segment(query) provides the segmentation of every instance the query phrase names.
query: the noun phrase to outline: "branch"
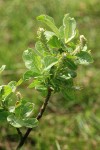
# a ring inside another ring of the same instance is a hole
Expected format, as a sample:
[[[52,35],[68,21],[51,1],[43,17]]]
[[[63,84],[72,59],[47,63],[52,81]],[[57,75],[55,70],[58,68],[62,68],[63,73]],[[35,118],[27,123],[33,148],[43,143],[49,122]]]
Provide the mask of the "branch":
[[[36,118],[38,119],[36,120],[40,120],[41,119],[43,114],[45,110],[51,95],[52,89],[48,88],[48,92],[45,100],[41,108],[39,113],[38,114]]]
[[[40,120],[42,117],[47,105],[51,95],[52,90],[49,88],[48,87],[48,92],[45,100],[41,108],[40,109],[40,110],[36,118],[38,119],[36,120]],[[33,128],[28,128],[25,134],[19,143],[19,144],[16,150],[19,150],[24,144],[26,140],[32,129]]]

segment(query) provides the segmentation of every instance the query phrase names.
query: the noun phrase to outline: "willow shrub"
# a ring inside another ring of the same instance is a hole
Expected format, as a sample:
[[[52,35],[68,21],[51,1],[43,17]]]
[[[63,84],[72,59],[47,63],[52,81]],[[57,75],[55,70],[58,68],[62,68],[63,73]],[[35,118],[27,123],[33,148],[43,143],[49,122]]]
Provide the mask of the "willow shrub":
[[[24,62],[27,69],[22,78],[18,81],[12,81],[5,85],[0,85],[0,122],[7,121],[11,125],[16,128],[20,136],[20,140],[19,144],[17,148],[18,150],[24,144],[25,140],[32,129],[38,126],[39,120],[42,116],[48,103],[51,94],[58,92],[61,92],[63,96],[67,99],[71,100],[75,99],[75,92],[77,88],[75,85],[74,78],[77,77],[78,72],[77,71],[79,65],[87,65],[93,62],[90,51],[88,48],[86,39],[83,35],[79,35],[78,29],[77,28],[75,19],[70,17],[69,14],[66,14],[63,19],[62,26],[59,28],[56,26],[54,20],[50,16],[44,15],[37,16],[37,20],[42,22],[48,26],[51,30],[47,30],[43,28],[39,28],[37,32],[38,37],[34,49],[30,48],[24,51],[22,57]],[[30,102],[25,98],[18,93],[17,88],[27,80],[31,80],[31,82],[28,86],[28,88],[32,88],[40,92],[43,97],[46,97],[42,106],[39,111],[38,115],[35,118],[33,114],[35,106],[34,103]],[[21,127],[26,127],[26,134],[23,136],[20,130]],[[0,69],[0,75],[5,68],[4,64]],[[13,106],[11,105],[11,101],[13,101]]]

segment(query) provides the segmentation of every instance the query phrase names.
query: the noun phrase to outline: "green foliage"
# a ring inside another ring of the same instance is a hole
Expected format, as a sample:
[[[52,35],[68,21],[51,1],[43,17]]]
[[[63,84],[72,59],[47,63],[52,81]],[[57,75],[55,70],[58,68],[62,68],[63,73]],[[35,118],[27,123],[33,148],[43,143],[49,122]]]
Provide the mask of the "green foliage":
[[[17,118],[13,113],[11,116],[10,114],[7,118],[8,123],[9,123],[14,127],[18,128],[22,127],[33,128],[37,126],[38,121],[34,118]]]
[[[60,28],[56,27],[54,20],[50,17],[46,15],[42,15],[37,17],[37,21],[38,20],[46,24],[50,29],[50,31],[40,28],[37,32],[38,39],[35,45],[34,49],[29,48],[23,52],[23,60],[27,69],[27,71],[23,74],[23,78],[18,81],[19,82],[13,81],[12,81],[6,85],[1,85],[0,88],[0,109],[1,107],[0,115],[4,114],[3,115],[3,117],[0,117],[0,121],[5,120],[7,119],[8,123],[17,128],[23,127],[32,128],[37,126],[38,125],[38,121],[34,116],[33,114],[34,110],[34,104],[26,99],[21,97],[20,94],[17,94],[17,90],[20,84],[26,81],[26,80],[30,80],[31,82],[28,87],[29,88],[33,88],[38,91],[43,95],[41,96],[46,96],[48,88],[52,89],[52,92],[56,93],[57,92],[61,92],[63,96],[64,96],[66,100],[71,100],[76,99],[74,81],[74,79],[77,75],[76,71],[77,71],[79,65],[81,64],[86,65],[93,62],[90,52],[87,47],[87,43],[85,38],[82,34],[80,37],[77,33],[76,22],[74,18],[69,17],[69,14],[65,14],[63,21],[63,25]],[[0,73],[5,69],[5,65],[0,68]],[[13,100],[13,104],[12,106],[12,102]]]
[[[82,35],[79,36],[77,33],[78,29],[76,27],[76,22],[74,18],[69,17],[69,14],[64,15],[63,24],[59,29],[55,26],[54,19],[46,15],[42,15],[36,18],[40,21],[44,23],[51,28],[51,31],[46,31],[45,29],[41,29],[38,31],[39,35],[39,37],[38,37],[42,44],[40,45],[43,45],[45,52],[46,50],[46,55],[48,55],[50,54],[58,60],[54,63],[52,63],[52,59],[47,56],[47,60],[51,61],[50,69],[50,73],[46,78],[46,75],[44,73],[42,76],[44,80],[45,78],[44,84],[44,86],[46,82],[49,81],[49,86],[55,91],[53,92],[60,91],[63,93],[61,94],[66,93],[66,99],[70,99],[70,97],[76,98],[74,97],[76,96],[72,96],[74,92],[73,83],[73,78],[77,76],[76,71],[79,65],[82,64],[86,65],[93,62],[90,52],[87,48],[87,45],[85,37]],[[41,72],[45,73],[44,72],[44,69],[43,66]],[[44,57],[43,55],[41,62],[44,62],[43,57]],[[70,79],[72,81],[70,85],[69,83]],[[45,64],[47,63],[46,61]]]
[[[7,118],[7,121],[13,126],[18,128],[23,127],[27,127],[31,128],[36,127],[38,122],[37,119],[31,117],[34,109],[34,104],[26,101],[27,100],[22,99],[22,100],[16,102],[15,106],[13,107],[11,107],[9,108],[10,114]]]

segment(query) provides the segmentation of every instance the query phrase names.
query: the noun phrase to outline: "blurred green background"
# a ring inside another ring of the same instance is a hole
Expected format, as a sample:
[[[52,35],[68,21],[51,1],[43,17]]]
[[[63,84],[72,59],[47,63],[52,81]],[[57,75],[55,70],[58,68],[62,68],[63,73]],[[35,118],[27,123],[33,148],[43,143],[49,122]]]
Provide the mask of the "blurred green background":
[[[41,14],[45,14],[49,15],[54,18],[56,23],[58,27],[61,25],[64,14],[68,13],[76,19],[80,34],[84,34],[88,41],[88,47],[92,50],[92,54],[94,59],[94,63],[86,67],[83,66],[78,69],[79,74],[76,80],[76,83],[82,86],[82,90],[78,92],[78,98],[74,101],[67,101],[62,98],[62,95],[59,94],[52,96],[48,109],[40,123],[39,128],[33,131],[30,135],[28,140],[26,144],[23,148],[23,150],[87,150],[100,150],[100,82],[99,84],[100,78],[100,40],[100,0],[36,0],[0,0],[0,66],[4,64],[7,66],[5,71],[0,79],[0,84],[4,83],[5,84],[12,80],[17,80],[21,78],[22,74],[25,70],[24,64],[22,60],[22,55],[23,51],[29,47],[33,48],[36,40],[36,32],[39,26],[42,27],[40,23],[36,21],[36,17]],[[10,125],[0,125],[1,130],[0,141],[0,150],[14,150],[17,144],[18,138],[15,128],[14,130]],[[40,96],[35,92],[33,96],[33,91],[24,90],[25,86],[20,89],[22,93],[28,97],[31,97],[36,105],[36,106],[40,105],[42,101]],[[23,133],[25,130],[23,128]]]

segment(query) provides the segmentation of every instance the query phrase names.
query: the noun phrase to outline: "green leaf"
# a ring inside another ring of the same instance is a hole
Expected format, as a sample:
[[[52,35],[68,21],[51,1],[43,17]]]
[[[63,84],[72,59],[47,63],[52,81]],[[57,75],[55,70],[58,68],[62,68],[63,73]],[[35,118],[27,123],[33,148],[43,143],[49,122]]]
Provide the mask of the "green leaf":
[[[66,61],[67,65],[69,69],[76,70],[77,68],[77,66],[71,59],[67,58]]]
[[[58,59],[53,56],[49,56],[51,55],[47,56],[44,58],[44,67],[45,65],[44,69],[45,71],[50,69],[50,68],[56,64],[57,64],[58,60]]]
[[[57,27],[55,25],[53,18],[46,15],[41,15],[37,17],[37,20],[44,22],[47,26],[48,25],[57,36],[58,38],[59,36],[59,31]]]
[[[77,68],[77,66],[74,62],[73,59],[69,58],[68,59],[66,55],[64,56],[63,57],[63,62],[66,67],[66,64],[68,68],[74,70],[78,69]]]
[[[45,54],[45,49],[42,42],[41,41],[37,41],[35,45],[35,49],[37,53],[40,57],[43,57]]]
[[[0,69],[0,74],[3,72],[6,66],[7,65],[2,65],[2,67]]]
[[[63,97],[67,100],[75,100],[76,97],[74,88],[73,87],[73,79],[72,78],[68,80],[67,80],[63,82],[64,81],[61,81],[61,85],[60,86]]]
[[[78,63],[81,64],[88,65],[89,63],[93,63],[93,59],[89,53],[85,51],[82,51],[76,55],[78,58]]]
[[[59,39],[55,36],[52,36],[50,40],[48,41],[48,45],[52,48],[61,48],[61,43]]]
[[[46,97],[47,93],[47,88],[44,84],[40,84],[40,85],[35,86],[35,88],[38,92],[39,90],[39,93],[42,95],[40,96]]]
[[[6,103],[8,99],[9,101],[9,99],[13,92],[14,93],[16,90],[17,86],[17,82],[16,81],[12,81],[7,84],[9,85],[3,85],[0,91],[0,95],[3,102],[6,101]]]
[[[68,100],[75,100],[75,96],[76,98],[75,94],[75,90],[71,87],[67,87],[69,88],[66,87],[62,89],[61,90],[62,94],[65,99]]]
[[[42,94],[42,96],[46,96],[47,92],[47,88],[45,84],[44,85],[43,80],[41,80],[35,79],[29,86],[29,88],[34,88]]]
[[[35,118],[27,118],[23,120],[23,126],[27,127],[28,128],[33,128],[38,126],[38,120]]]
[[[87,51],[87,45],[85,45],[82,49],[82,51]]]
[[[17,117],[13,114],[12,114],[8,116],[7,119],[8,123],[12,125],[13,127],[18,128],[22,127],[23,125],[23,120],[18,118],[15,118]]]
[[[33,128],[37,126],[38,124],[38,120],[35,118],[26,118],[24,119],[18,118],[13,114],[12,114],[8,116],[7,119],[7,120],[10,124],[16,128],[24,127]]]
[[[60,76],[61,78],[67,80],[71,78],[71,76],[67,74],[67,75],[62,74],[64,75]]]
[[[65,43],[68,43],[69,42],[75,37],[76,33],[76,22],[74,18],[69,17],[69,14],[66,14],[63,20],[64,32],[65,39]]]
[[[10,86],[8,85],[6,85],[2,87],[2,98],[4,99],[12,93],[12,90]]]
[[[15,111],[15,115],[20,118],[30,117],[28,116],[32,115],[34,108],[34,104],[29,102],[28,102],[24,104],[22,100],[22,103],[17,106],[16,105]]]
[[[23,76],[24,81],[25,80],[28,80],[32,78],[32,77],[36,77],[40,75],[41,74],[35,73],[37,72],[34,73],[33,71],[29,70],[25,72]]]
[[[0,94],[2,92],[3,86],[0,86]]]
[[[17,82],[16,86],[18,86],[22,84],[23,83],[23,79],[22,78]]]
[[[28,102],[24,99],[23,98],[20,102],[19,100],[19,104],[16,104],[15,109],[13,106],[10,110],[11,113],[12,111],[11,116],[10,114],[7,118],[7,121],[13,126],[18,128],[23,127],[29,127],[33,128],[33,127],[37,126],[38,121],[37,120],[36,118],[30,118],[30,117],[33,113],[34,108],[34,104],[30,102]]]
[[[50,31],[45,31],[44,34],[47,41],[49,41],[52,37],[53,35],[54,37],[55,33]]]
[[[17,82],[16,81],[12,81],[8,83],[8,87],[9,85],[12,90],[12,92],[15,92],[17,84]]]
[[[41,73],[41,69],[42,65],[41,67],[41,61],[40,57],[36,54],[36,52],[31,49],[27,49],[29,50],[25,50],[23,54],[23,59],[25,63],[25,65],[27,68],[35,73]]]
[[[9,85],[3,85],[1,91],[1,93],[3,101],[7,100],[5,99],[7,98],[13,93],[15,92],[17,86],[17,82],[16,81],[12,81],[7,84]]]
[[[40,85],[41,82],[37,79],[35,79],[29,86],[29,88],[33,88],[39,85]]]
[[[68,70],[68,74],[73,78],[74,78],[78,75],[77,74],[76,72],[72,70]]]
[[[9,112],[12,113],[14,113],[15,109],[15,106],[10,106],[9,108]]]
[[[9,114],[9,112],[4,110],[5,109],[0,109],[0,122],[2,122],[7,121],[7,117]]]
[[[67,80],[73,78],[75,78],[77,75],[75,71],[67,69],[65,73],[63,73],[60,77],[63,79]]]
[[[60,38],[63,39],[64,39],[64,26],[62,26],[59,28]]]
[[[39,84],[41,85],[37,85],[35,88],[36,90],[41,91],[47,91],[47,87],[43,86],[45,85]]]

